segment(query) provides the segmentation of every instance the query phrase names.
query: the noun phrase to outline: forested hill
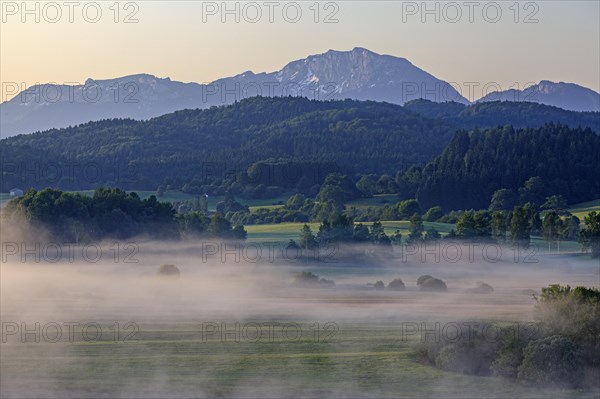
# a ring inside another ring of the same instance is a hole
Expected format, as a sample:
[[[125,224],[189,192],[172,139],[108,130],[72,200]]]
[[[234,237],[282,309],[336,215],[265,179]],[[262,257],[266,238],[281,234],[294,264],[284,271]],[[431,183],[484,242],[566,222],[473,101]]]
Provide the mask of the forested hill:
[[[575,112],[552,106],[531,102],[517,102],[507,101],[483,102],[470,105],[466,105],[454,102],[438,103],[420,99],[406,103],[405,108],[429,118],[433,118],[455,126],[467,129],[491,127],[502,125],[511,125],[516,128],[529,127],[533,128],[542,126],[549,122],[558,123],[572,127],[589,127],[597,133],[600,133],[600,112]]]
[[[294,162],[308,163],[321,172],[335,170],[351,175],[373,173],[395,173],[414,164],[423,165],[441,153],[460,127],[509,125],[539,126],[544,121],[556,121],[573,126],[589,126],[600,132],[596,125],[598,114],[572,112],[537,104],[521,103],[488,103],[467,107],[454,103],[438,104],[439,110],[426,102],[414,102],[404,106],[368,101],[316,101],[298,97],[253,97],[228,106],[199,110],[183,110],[145,121],[118,119],[93,122],[67,128],[13,137],[0,141],[2,176],[0,191],[5,192],[15,187],[54,188],[73,190],[93,188],[102,185],[113,185],[124,189],[153,190],[162,184],[180,188],[188,183],[193,185],[220,184],[228,176],[242,172],[255,162],[264,161],[285,163]],[[268,181],[260,182],[266,185],[294,186],[289,182],[272,184]],[[324,172],[306,184],[321,183]]]
[[[424,207],[439,205],[446,210],[455,209],[483,209],[488,207],[493,193],[500,189],[508,189],[522,197],[522,201],[541,204],[547,195],[562,194],[570,203],[586,201],[600,197],[600,137],[589,129],[571,129],[565,126],[550,124],[541,128],[516,130],[509,126],[470,133],[463,131],[458,133],[442,154],[424,168],[423,178],[416,197]]]
[[[129,189],[154,189],[168,178],[182,185],[195,179],[203,180],[207,163],[215,163],[229,171],[244,170],[254,162],[269,159],[333,164],[346,173],[364,173],[402,170],[412,163],[423,164],[441,152],[452,138],[454,128],[388,103],[364,102],[350,100],[321,102],[298,97],[278,98],[254,97],[229,106],[211,108],[207,110],[184,110],[145,121],[121,120],[106,120],[84,124],[74,127],[13,137],[0,142],[0,149],[4,165],[26,163],[22,168],[32,169],[34,165],[65,164],[74,161],[84,164],[92,163],[102,171],[110,171],[120,165],[119,181],[111,181],[112,173],[107,173],[106,180],[95,183],[112,184]],[[10,178],[15,174],[3,167],[4,176],[2,191],[21,186],[46,187],[45,182],[35,181],[31,173],[25,173],[26,182],[20,182]],[[76,177],[78,188],[87,183],[81,178]],[[66,180],[58,188],[71,188]],[[210,174],[219,174],[221,170],[211,170]]]

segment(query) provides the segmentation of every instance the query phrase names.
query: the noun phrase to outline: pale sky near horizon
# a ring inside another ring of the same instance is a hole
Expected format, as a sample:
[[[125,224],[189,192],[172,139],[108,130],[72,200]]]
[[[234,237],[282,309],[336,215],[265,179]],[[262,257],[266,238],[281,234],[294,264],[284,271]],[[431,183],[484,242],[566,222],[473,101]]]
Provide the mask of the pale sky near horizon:
[[[121,1],[116,6],[114,1],[76,1],[72,9],[63,2],[27,2],[27,13],[21,1],[1,2],[0,51],[0,78],[3,101],[11,95],[4,90],[8,83],[30,86],[39,83],[84,83],[87,78],[105,79],[140,73],[147,73],[180,81],[207,82],[246,71],[269,72],[280,69],[288,62],[332,49],[341,50],[364,47],[376,52],[407,58],[412,63],[439,78],[463,86],[467,98],[469,82],[476,82],[481,86],[495,81],[502,89],[517,88],[542,80],[573,82],[600,92],[600,1],[526,1],[470,2],[428,2],[426,6],[431,13],[424,13],[422,2],[392,1],[320,1],[315,8],[315,1],[279,2],[228,2],[226,7],[234,13],[224,14],[223,2],[181,1]],[[127,15],[138,22],[124,23]],[[331,14],[330,23],[323,22]],[[273,22],[269,21],[271,9]]]

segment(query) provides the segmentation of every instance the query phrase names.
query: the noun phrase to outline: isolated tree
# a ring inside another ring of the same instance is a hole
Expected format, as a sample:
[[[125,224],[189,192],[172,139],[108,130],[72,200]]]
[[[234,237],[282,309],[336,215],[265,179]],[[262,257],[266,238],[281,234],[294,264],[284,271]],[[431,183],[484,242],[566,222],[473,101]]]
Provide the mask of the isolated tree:
[[[421,239],[424,228],[422,220],[420,215],[416,213],[412,215],[410,219],[409,236],[410,239],[413,240]]]
[[[400,230],[397,229],[390,237],[391,242],[395,245],[401,245],[402,239],[402,235],[400,231]]]
[[[477,235],[476,221],[474,212],[468,211],[462,214],[459,218],[456,224],[456,234],[461,237],[465,238],[469,238],[474,237]]]
[[[389,237],[385,234],[384,227],[380,222],[374,222],[371,227],[370,230],[371,239],[374,243],[383,244],[388,244],[391,242],[390,241]]]
[[[580,221],[578,217],[573,215],[568,215],[570,216],[565,217],[563,221],[564,225],[562,238],[566,240],[576,240],[579,238],[580,230]]]
[[[476,212],[473,217],[475,224],[476,236],[483,238],[491,236],[491,229],[490,225],[491,221],[491,216],[489,212],[485,210],[481,210]]]
[[[295,194],[288,199],[286,203],[286,208],[293,210],[298,210],[303,206],[306,199],[304,195],[302,194]]]
[[[401,220],[405,220],[409,218],[414,214],[421,215],[421,208],[418,201],[414,199],[408,199],[410,200],[401,201],[398,205],[398,210]]]
[[[438,206],[437,206],[430,208],[423,216],[423,220],[426,221],[430,222],[434,222],[441,218],[444,214],[442,208]]]
[[[387,174],[383,174],[377,181],[375,187],[378,193],[382,194],[386,194],[390,192],[391,186],[391,185],[395,183],[391,176]]]
[[[567,209],[567,202],[565,198],[561,195],[554,195],[550,197],[547,197],[545,203],[541,205],[541,209],[553,211],[559,215]]]
[[[354,227],[352,219],[344,214],[338,214],[332,219],[331,223],[327,223],[324,221],[320,226],[317,238],[320,243],[347,242],[352,240],[353,237]]]
[[[313,249],[317,246],[317,242],[316,238],[311,229],[307,224],[304,224],[304,225],[301,230],[299,239],[300,245],[303,249]]]
[[[504,211],[497,211],[492,214],[492,218],[490,223],[491,233],[492,238],[497,241],[501,243],[505,241],[508,228],[508,223],[510,219],[510,212]]]
[[[417,280],[417,285],[419,286],[425,282],[426,280],[434,278],[430,275],[421,275]]]
[[[548,242],[548,251],[550,251],[550,246],[551,242],[557,242],[558,247],[558,251],[560,254],[560,239],[563,233],[564,226],[560,217],[555,211],[550,211],[544,216],[543,225],[543,235],[544,239]]]
[[[521,203],[531,202],[539,206],[543,203],[545,196],[546,188],[544,183],[538,175],[527,180],[524,184],[519,190],[519,192]]]
[[[421,291],[430,291],[445,292],[447,291],[447,287],[445,283],[441,280],[436,278],[431,277],[423,280],[422,281],[419,285]]]
[[[376,183],[374,175],[363,175],[359,180],[356,185],[357,189],[361,191],[365,196],[372,196],[377,191],[376,187]]]
[[[431,227],[425,231],[424,240],[428,241],[432,241],[437,240],[441,238],[441,235],[435,228]]]
[[[529,248],[530,240],[530,233],[531,229],[529,220],[528,220],[526,212],[523,207],[518,206],[513,209],[510,225],[510,237],[511,241],[514,245],[518,245],[526,249]]]
[[[296,241],[292,239],[291,238],[286,247],[286,249],[293,250],[299,250],[300,248],[300,246],[295,242]]]
[[[159,267],[159,269],[156,275],[163,276],[172,276],[179,277],[180,275],[180,271],[176,265],[170,264],[164,264]]]
[[[215,237],[222,237],[224,238],[228,236],[231,231],[231,224],[221,213],[217,212],[211,217],[210,222],[208,226],[208,230],[209,234]]]
[[[387,204],[382,208],[381,213],[380,220],[386,221],[399,220],[400,218],[397,207],[390,205],[391,204]]]
[[[530,226],[530,234],[542,234],[542,221],[540,217],[538,206],[531,202],[527,202],[523,207]]]
[[[389,283],[387,287],[389,290],[402,291],[406,289],[404,282],[399,278],[396,278]]]
[[[354,241],[361,242],[366,242],[370,241],[371,237],[371,235],[368,227],[361,223],[357,223],[354,227],[353,237]]]
[[[245,240],[247,237],[247,232],[244,227],[243,225],[237,225],[232,228],[231,232],[231,236],[233,239],[240,240]]]
[[[357,189],[355,183],[347,176],[333,173],[328,175],[323,183],[317,196],[317,200],[320,202],[326,202],[331,201],[338,205],[342,206],[347,201],[361,197],[362,193]]]
[[[507,189],[501,189],[494,192],[488,209],[491,211],[504,211],[512,210],[517,203],[518,199],[517,195],[511,190]]]
[[[591,250],[592,257],[596,258],[600,257],[600,213],[593,211],[588,214],[584,219],[585,228],[581,229],[579,239],[583,249],[586,250]]]

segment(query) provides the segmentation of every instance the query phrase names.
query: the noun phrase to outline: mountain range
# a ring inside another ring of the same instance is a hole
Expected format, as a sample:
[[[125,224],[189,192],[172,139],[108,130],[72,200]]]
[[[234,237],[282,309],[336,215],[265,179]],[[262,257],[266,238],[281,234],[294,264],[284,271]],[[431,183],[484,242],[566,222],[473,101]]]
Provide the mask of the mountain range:
[[[556,83],[544,80],[538,84],[530,86],[522,90],[514,89],[499,92],[497,91],[492,92],[478,100],[478,102],[501,101],[511,101],[534,102],[558,107],[566,110],[581,111],[590,111],[595,112],[600,111],[600,94],[590,89],[571,83],[560,82]]]
[[[387,102],[401,105],[412,100],[424,98],[438,103],[449,102],[465,105],[470,103],[451,84],[439,79],[414,65],[404,58],[378,54],[363,48],[355,48],[350,51],[330,51],[291,62],[278,71],[267,73],[246,72],[205,84],[179,82],[146,74],[133,75],[107,80],[88,79],[84,84],[76,85],[39,84],[24,90],[10,100],[0,104],[0,138],[50,129],[67,127],[90,121],[115,118],[147,119],[183,109],[205,109],[217,105],[226,105],[256,95],[269,97],[300,96],[316,100],[349,99]],[[491,93],[478,101],[484,102],[496,100],[537,102],[575,111],[600,111],[600,94],[575,84],[543,82],[521,92],[513,90]]]

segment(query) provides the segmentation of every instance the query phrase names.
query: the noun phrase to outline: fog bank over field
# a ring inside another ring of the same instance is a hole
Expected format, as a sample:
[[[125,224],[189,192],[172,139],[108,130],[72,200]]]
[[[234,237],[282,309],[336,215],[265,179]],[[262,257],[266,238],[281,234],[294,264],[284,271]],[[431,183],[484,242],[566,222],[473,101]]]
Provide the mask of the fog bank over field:
[[[35,263],[35,246],[13,247],[4,242],[0,281],[2,325],[2,397],[55,397],[115,397],[130,398],[233,397],[348,397],[371,398],[398,397],[398,389],[411,397],[460,398],[492,389],[500,398],[524,394],[534,397],[570,397],[571,393],[541,391],[505,384],[499,379],[452,375],[417,363],[412,356],[412,342],[419,339],[419,333],[406,337],[404,327],[408,323],[449,323],[467,320],[495,320],[526,323],[532,319],[532,291],[552,283],[597,286],[600,276],[597,263],[581,257],[556,258],[533,256],[530,263],[517,262],[507,247],[498,262],[487,262],[479,249],[457,262],[449,262],[440,255],[437,263],[430,249],[422,263],[422,248],[405,248],[405,256],[373,258],[344,257],[353,248],[340,248],[325,261],[284,259],[279,245],[271,258],[265,248],[261,257],[251,262],[250,244],[181,242],[177,243],[142,241],[134,243],[100,243],[82,256],[81,247],[74,247],[72,260],[66,255],[54,264],[48,261],[52,256],[40,249],[40,263]],[[317,289],[303,288],[293,285],[295,275],[306,270],[336,282],[334,287]],[[445,281],[449,292],[422,292],[416,283],[420,275],[430,275]],[[367,284],[381,280],[386,284],[400,277],[406,286],[405,291],[377,290]],[[181,276],[157,276],[161,264],[175,264]],[[482,280],[493,287],[492,294],[465,293]],[[31,252],[22,263],[23,247]],[[57,327],[63,334],[56,340]]]
[[[281,257],[283,247],[273,244],[269,246],[211,241],[202,243],[166,243],[145,241],[137,243],[106,243],[83,247],[50,247],[3,243],[2,285],[2,317],[16,317],[23,320],[62,320],[65,316],[91,318],[128,318],[132,320],[197,320],[203,317],[240,319],[262,317],[376,320],[380,318],[399,319],[422,316],[448,318],[470,317],[528,319],[532,305],[531,292],[553,283],[599,287],[600,271],[596,262],[583,257],[537,256],[532,250],[524,250],[517,260],[513,249],[496,247],[502,251],[502,259],[491,262],[489,256],[483,256],[481,246],[464,246],[459,259],[440,248],[399,248],[395,258],[367,258],[367,262],[343,257],[349,248],[337,247],[315,262],[317,255],[313,253],[301,260],[291,256]],[[294,275],[306,269],[335,282],[335,288],[303,289],[292,286]],[[448,287],[448,293],[420,292],[415,280],[422,275],[431,275],[444,281]],[[381,280],[386,284],[395,278],[401,278],[407,287],[405,291],[376,291],[366,285]],[[174,264],[182,271],[179,278],[158,277],[156,273],[161,264]],[[493,287],[493,293],[485,295],[464,293],[482,280]],[[58,258],[55,264],[48,261]]]

